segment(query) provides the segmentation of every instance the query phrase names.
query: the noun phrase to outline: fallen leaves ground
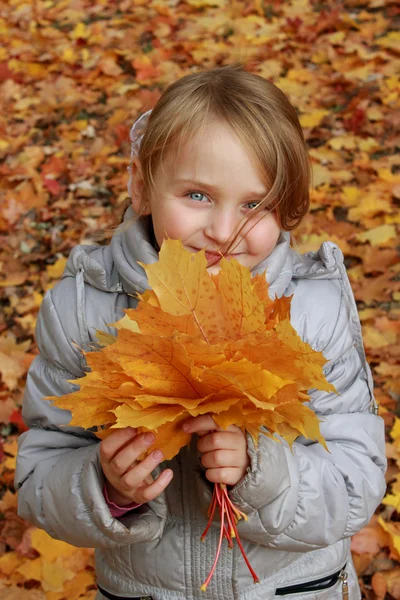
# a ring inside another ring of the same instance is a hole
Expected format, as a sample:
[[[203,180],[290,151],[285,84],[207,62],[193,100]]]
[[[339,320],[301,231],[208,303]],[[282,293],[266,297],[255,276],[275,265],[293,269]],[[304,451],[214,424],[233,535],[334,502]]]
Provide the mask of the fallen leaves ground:
[[[399,144],[399,41],[397,4],[388,0],[367,0],[323,3],[316,0],[169,0],[75,1],[0,0],[0,268],[0,420],[1,424],[0,467],[0,600],[29,600],[94,599],[93,552],[70,547],[29,526],[17,516],[13,480],[17,434],[24,429],[20,414],[24,377],[36,351],[33,337],[36,315],[44,293],[59,277],[70,249],[78,242],[90,242],[92,234],[115,224],[116,208],[126,196],[126,169],[129,154],[128,131],[135,116],[153,106],[165,86],[191,70],[241,60],[282,88],[297,108],[310,148],[314,174],[311,213],[295,236],[301,251],[316,249],[326,238],[337,242],[343,250],[360,313],[368,358],[375,378],[377,399],[388,429],[389,493],[369,525],[353,539],[354,556],[365,600],[400,599],[400,423],[397,419],[400,388],[399,262],[397,248],[400,198],[399,157],[394,153]]]

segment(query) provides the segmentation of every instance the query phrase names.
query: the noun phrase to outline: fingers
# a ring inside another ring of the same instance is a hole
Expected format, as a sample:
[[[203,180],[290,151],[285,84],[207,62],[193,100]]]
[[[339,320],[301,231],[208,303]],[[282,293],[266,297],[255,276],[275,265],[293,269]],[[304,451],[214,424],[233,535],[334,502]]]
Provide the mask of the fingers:
[[[138,436],[135,429],[133,434],[125,429],[116,432],[120,435],[113,434],[101,442],[100,447],[100,461],[103,468],[110,468],[117,475],[122,475],[137,459],[142,453],[154,443],[155,437],[154,433],[144,433]]]
[[[155,442],[155,435],[150,433],[145,433],[135,438],[132,442],[127,445],[117,454],[114,457],[110,462],[110,466],[117,475],[122,476],[125,472],[131,468],[131,467],[143,453],[146,450]]]
[[[202,455],[201,462],[206,469],[210,468],[227,467],[238,467],[239,459],[239,453],[234,450],[216,450],[218,451],[209,452]]]
[[[147,479],[155,468],[163,459],[163,452],[159,449],[154,451],[143,460],[127,471],[120,479],[120,487],[123,492],[130,492],[134,489],[146,484]]]
[[[219,427],[213,419],[209,414],[199,415],[199,416],[190,418],[185,421],[182,427],[185,432],[190,433],[196,433],[200,436],[210,432],[211,431],[237,431],[241,431],[239,427],[232,425],[225,429]]]
[[[210,415],[206,414],[189,419],[184,423],[182,427],[185,432],[190,433],[197,433],[199,434],[203,432],[213,431],[218,429],[217,425]]]
[[[102,441],[100,445],[100,456],[109,462],[120,449],[122,447],[136,437],[137,431],[135,428],[127,427],[128,428],[118,429],[113,433]]]
[[[206,471],[206,478],[213,483],[222,483],[233,486],[237,484],[245,474],[250,463],[249,457],[247,451],[247,442],[246,437],[240,428],[232,426],[227,430],[217,429],[216,431],[206,432],[204,436],[199,438],[197,445],[198,449],[201,454],[201,462]]]
[[[245,445],[245,440],[235,432],[225,431],[216,431],[214,432],[209,432],[198,440],[197,448],[200,452],[204,453],[219,449],[235,450],[240,445]]]
[[[173,478],[173,471],[169,469],[165,469],[160,475],[152,484],[146,487],[142,487],[136,490],[135,497],[135,501],[142,504],[150,501],[154,499],[163,492]]]
[[[170,468],[163,471],[157,479],[153,482],[152,472],[163,460],[163,452],[158,449],[153,451],[140,462],[136,460],[155,443],[156,436],[152,433],[146,433],[137,435],[137,431],[126,428],[117,431],[101,442],[100,447],[100,456],[102,468],[107,481],[111,486],[109,496],[110,500],[114,501],[118,504],[125,505],[130,502],[143,503],[150,501],[160,494],[168,486],[174,474]]]
[[[210,482],[215,483],[222,483],[233,486],[237,484],[243,476],[243,472],[241,469],[234,467],[227,468],[218,468],[208,469],[206,472],[206,477]]]

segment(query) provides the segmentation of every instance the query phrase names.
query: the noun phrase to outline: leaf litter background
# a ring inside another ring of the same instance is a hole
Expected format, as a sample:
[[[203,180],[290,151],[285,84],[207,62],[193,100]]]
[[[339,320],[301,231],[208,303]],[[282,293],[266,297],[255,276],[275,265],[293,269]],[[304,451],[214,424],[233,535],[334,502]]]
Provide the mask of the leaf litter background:
[[[400,297],[398,247],[400,186],[399,133],[399,10],[391,0],[372,0],[324,3],[313,0],[124,0],[120,2],[79,0],[0,0],[0,283],[0,480],[0,600],[57,600],[94,599],[95,593],[92,550],[71,548],[18,518],[13,483],[17,437],[24,427],[20,414],[24,377],[37,351],[34,341],[35,320],[43,295],[60,276],[70,249],[78,243],[91,243],[91,234],[114,225],[118,206],[126,197],[126,171],[129,153],[128,131],[134,118],[154,105],[166,85],[193,70],[242,60],[283,89],[297,108],[310,149],[314,175],[311,213],[294,236],[301,251],[313,250],[329,238],[342,248],[359,308],[368,360],[373,370],[380,411],[387,425],[388,494],[369,525],[353,539],[353,554],[365,600],[400,599],[400,505],[399,334]]]

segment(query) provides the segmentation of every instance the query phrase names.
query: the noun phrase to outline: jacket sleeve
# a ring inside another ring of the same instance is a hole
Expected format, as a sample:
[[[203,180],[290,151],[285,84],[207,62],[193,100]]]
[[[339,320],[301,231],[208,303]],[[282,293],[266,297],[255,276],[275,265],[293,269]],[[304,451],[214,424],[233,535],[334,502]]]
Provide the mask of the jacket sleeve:
[[[118,520],[112,517],[102,491],[104,479],[99,459],[99,440],[92,433],[76,427],[60,427],[71,419],[69,412],[57,408],[42,398],[50,395],[61,396],[79,388],[67,381],[84,375],[84,358],[74,345],[77,340],[69,340],[65,333],[66,328],[71,328],[71,321],[66,325],[61,323],[54,303],[52,290],[46,294],[39,314],[36,335],[40,353],[33,362],[28,374],[23,403],[23,418],[30,429],[20,436],[15,479],[15,485],[18,492],[18,512],[21,517],[33,523],[53,537],[80,547],[109,547],[117,545],[146,542],[161,537],[166,517],[166,504],[162,497],[131,512]],[[57,294],[67,302],[71,295],[71,289],[65,282],[75,283],[71,277],[60,282]],[[70,315],[74,314],[71,306]]]
[[[386,486],[384,476],[386,465],[384,439],[384,427],[382,419],[371,412],[372,394],[369,367],[362,359],[351,334],[350,320],[353,316],[346,297],[342,295],[336,326],[324,353],[332,359],[324,366],[327,380],[334,384],[339,395],[312,390],[310,406],[321,420],[321,432],[327,443],[329,454],[321,445],[302,438],[297,439],[291,450],[285,442],[280,443],[261,435],[257,450],[249,437],[248,445],[251,464],[246,475],[229,494],[238,507],[248,515],[248,521],[239,521],[238,531],[243,538],[264,546],[290,551],[306,551],[326,546],[353,535],[368,523],[384,494]]]

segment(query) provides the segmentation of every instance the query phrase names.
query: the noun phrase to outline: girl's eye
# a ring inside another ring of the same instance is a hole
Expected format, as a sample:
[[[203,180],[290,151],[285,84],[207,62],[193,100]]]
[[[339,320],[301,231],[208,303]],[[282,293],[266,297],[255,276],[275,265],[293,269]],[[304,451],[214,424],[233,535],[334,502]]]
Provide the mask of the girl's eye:
[[[257,208],[260,203],[261,202],[255,201],[253,202],[249,202],[247,205],[247,207],[251,210],[253,210]]]
[[[203,193],[197,192],[191,192],[188,194],[191,199],[198,202],[202,202],[204,199],[208,199],[207,198]]]

